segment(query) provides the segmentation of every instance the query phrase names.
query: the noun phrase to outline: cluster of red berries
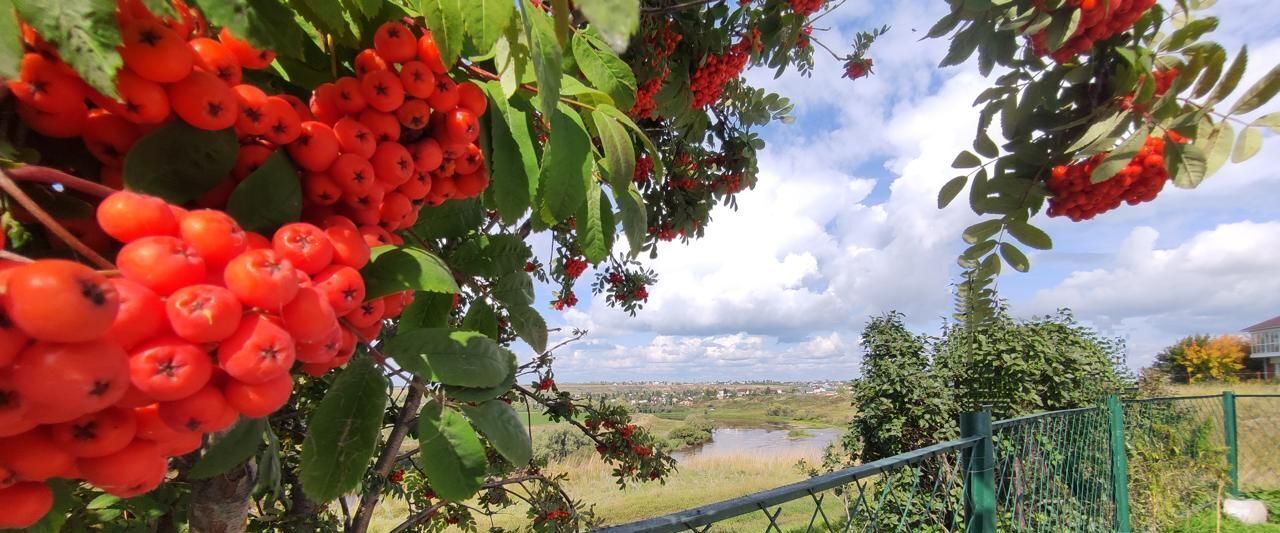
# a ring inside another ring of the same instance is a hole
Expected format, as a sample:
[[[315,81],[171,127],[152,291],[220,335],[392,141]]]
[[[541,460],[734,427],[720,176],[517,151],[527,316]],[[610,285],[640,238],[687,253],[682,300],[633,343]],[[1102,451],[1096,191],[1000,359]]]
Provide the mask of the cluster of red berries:
[[[388,479],[390,482],[398,484],[403,482],[405,475],[405,471],[402,469],[397,469],[389,474]]]
[[[449,77],[431,33],[416,37],[410,28],[395,21],[381,25],[374,36],[374,48],[361,51],[354,60],[355,74],[316,87],[309,102],[310,121],[303,124],[303,135],[288,147],[291,156],[304,172],[303,185],[308,204],[306,220],[321,220],[332,214],[347,216],[363,227],[378,226],[389,232],[413,226],[423,205],[438,205],[451,198],[471,198],[480,195],[490,182],[479,142],[480,120],[487,110],[487,100],[482,90],[472,83],[458,83]]]
[[[872,58],[851,58],[845,62],[845,71],[842,77],[853,79],[858,79],[873,73],[872,68],[874,65]]]
[[[621,304],[637,301],[647,301],[648,295],[644,277],[639,276],[625,275],[621,270],[614,270],[604,278],[610,289],[607,297],[612,303]]]
[[[1152,135],[1131,161],[1115,175],[1106,181],[1091,183],[1090,176],[1107,154],[1100,154],[1082,162],[1054,167],[1046,186],[1054,195],[1050,200],[1047,214],[1052,217],[1065,216],[1074,221],[1088,220],[1101,213],[1117,208],[1123,202],[1133,205],[1153,200],[1163,188],[1169,177],[1163,156],[1165,139]]]
[[[678,44],[684,36],[674,30],[674,22],[669,19],[656,31],[647,33],[644,38],[646,52],[644,62],[655,72],[651,78],[640,84],[637,90],[636,100],[629,112],[631,116],[642,119],[650,117],[656,107],[655,96],[661,89],[670,70],[667,60],[674,52]]]
[[[1155,98],[1163,97],[1173,85],[1181,71],[1175,67],[1166,69],[1157,69],[1152,72],[1152,77],[1155,83],[1155,86],[1153,94]],[[1135,106],[1133,101],[1135,94],[1128,94],[1121,99],[1119,105],[1121,109],[1127,110],[1136,108],[1141,111],[1146,107],[1142,105]]]
[[[1037,55],[1050,55],[1056,62],[1063,63],[1070,61],[1074,56],[1089,51],[1095,42],[1107,39],[1131,28],[1137,20],[1156,4],[1157,0],[1067,0],[1066,7],[1082,10],[1080,21],[1071,37],[1058,49],[1050,50],[1046,44],[1047,30],[1043,30],[1031,36],[1032,47]],[[1047,9],[1041,4],[1041,0],[1032,2],[1042,10]]]
[[[810,39],[812,34],[813,28],[812,26],[807,24],[801,28],[801,35],[797,37],[796,46],[799,48],[808,48],[810,45]]]
[[[585,271],[588,266],[587,261],[581,258],[570,258],[565,260],[564,267],[566,275],[570,280],[577,279]]]
[[[108,278],[78,263],[53,259],[8,266],[0,274],[5,316],[0,321],[0,468],[0,498],[24,511],[0,520],[3,527],[36,521],[48,510],[46,480],[53,478],[82,479],[116,496],[132,497],[152,490],[166,478],[167,458],[188,453],[202,446],[204,435],[229,428],[241,416],[263,418],[286,404],[293,390],[292,368],[297,361],[301,371],[316,377],[349,361],[359,338],[375,338],[384,316],[397,315],[412,297],[402,292],[366,302],[359,270],[369,259],[369,247],[352,222],[335,216],[325,228],[299,222],[281,227],[271,239],[241,229],[231,217],[217,210],[187,211],[153,197],[121,191],[102,201],[96,215],[104,232],[125,244],[117,256],[120,277]]]
[[[642,154],[637,158],[633,173],[633,180],[636,184],[641,185],[648,181],[652,175],[654,168],[654,163],[648,154]]]
[[[553,378],[549,377],[544,377],[534,384],[537,391],[547,391],[552,389],[557,385]]]
[[[540,517],[540,522],[552,522],[559,521],[570,518],[571,514],[566,510],[557,508],[547,512]]]
[[[789,3],[793,11],[802,16],[806,17],[818,11],[826,0],[789,0]]]
[[[744,36],[724,53],[708,56],[702,65],[695,71],[690,80],[690,87],[693,93],[692,108],[700,109],[719,100],[727,83],[739,77],[746,65],[750,54],[757,45],[761,34],[758,29],[753,28],[750,35]]]
[[[223,29],[217,40],[206,37],[207,25],[199,15],[180,2],[174,2],[180,16],[169,20],[155,16],[137,1],[121,1],[116,17],[123,42],[119,50],[124,66],[114,78],[119,100],[108,98],[90,87],[59,56],[57,50],[27,25],[22,26],[23,41],[28,51],[23,57],[19,77],[6,83],[18,102],[17,110],[24,123],[37,133],[54,138],[81,138],[89,151],[103,164],[102,182],[120,189],[122,183],[120,168],[130,147],[142,136],[174,116],[196,127],[206,129],[246,128],[278,145],[290,142],[297,136],[300,121],[290,97],[268,97],[255,87],[240,84],[243,69],[265,69],[275,58],[270,51],[259,51]],[[240,110],[240,102],[251,98],[256,106],[252,111]],[[254,121],[244,118],[252,112]]]
[[[573,291],[566,291],[558,298],[552,302],[553,309],[559,311],[576,306],[578,302],[578,299]]]

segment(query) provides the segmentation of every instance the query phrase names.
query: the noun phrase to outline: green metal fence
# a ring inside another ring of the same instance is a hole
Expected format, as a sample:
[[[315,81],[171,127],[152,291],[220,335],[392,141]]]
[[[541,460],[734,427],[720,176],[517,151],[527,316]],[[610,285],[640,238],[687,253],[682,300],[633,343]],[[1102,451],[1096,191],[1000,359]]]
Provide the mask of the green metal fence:
[[[699,532],[902,531],[987,533],[997,531],[1164,531],[1197,514],[1215,511],[1221,497],[1280,488],[1280,395],[1238,395],[1228,392],[1221,395],[1127,400],[1110,397],[1100,406],[1051,412],[993,422],[988,411],[961,415],[961,438],[765,491],[664,516],[600,530],[614,533],[694,531]]]

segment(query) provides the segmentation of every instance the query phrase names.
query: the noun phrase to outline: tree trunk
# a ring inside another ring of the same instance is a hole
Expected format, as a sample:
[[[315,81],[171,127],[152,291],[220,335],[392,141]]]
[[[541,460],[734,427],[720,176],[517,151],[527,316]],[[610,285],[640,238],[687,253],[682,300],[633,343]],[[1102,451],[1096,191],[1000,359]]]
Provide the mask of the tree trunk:
[[[207,479],[192,481],[192,502],[189,514],[190,531],[194,533],[232,533],[245,531],[251,502],[251,493],[256,482],[257,470],[255,462],[251,460],[224,473]]]

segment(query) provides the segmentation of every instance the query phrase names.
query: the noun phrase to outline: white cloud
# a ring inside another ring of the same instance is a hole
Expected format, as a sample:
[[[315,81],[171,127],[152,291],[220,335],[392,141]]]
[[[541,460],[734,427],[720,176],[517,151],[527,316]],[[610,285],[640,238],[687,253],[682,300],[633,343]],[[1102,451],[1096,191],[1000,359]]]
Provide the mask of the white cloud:
[[[1056,285],[1037,292],[1029,307],[1042,312],[1065,306],[1097,325],[1130,338],[1132,365],[1147,364],[1156,350],[1187,334],[1233,332],[1280,312],[1280,277],[1275,276],[1280,260],[1280,221],[1260,223],[1246,221],[1217,226],[1175,246],[1162,248],[1157,245],[1160,235],[1156,230],[1145,226],[1134,228],[1108,265],[1094,269],[1074,272]]]

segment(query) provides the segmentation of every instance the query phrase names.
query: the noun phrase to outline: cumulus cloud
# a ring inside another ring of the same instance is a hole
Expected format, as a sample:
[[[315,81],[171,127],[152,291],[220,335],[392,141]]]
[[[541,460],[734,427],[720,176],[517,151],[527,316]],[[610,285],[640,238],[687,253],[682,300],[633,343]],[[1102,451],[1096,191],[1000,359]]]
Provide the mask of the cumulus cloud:
[[[758,187],[739,196],[739,210],[717,207],[705,238],[686,246],[669,243],[649,265],[657,271],[661,282],[650,290],[650,304],[635,318],[607,307],[600,296],[551,319],[554,324],[591,330],[590,339],[560,350],[557,370],[564,379],[784,379],[847,378],[855,376],[861,350],[853,343],[866,317],[893,309],[904,311],[915,329],[933,332],[950,309],[955,255],[964,247],[957,236],[977,218],[961,204],[939,212],[935,204],[938,187],[956,174],[949,166],[957,151],[968,148],[976,125],[975,96],[990,83],[969,67],[935,69],[948,44],[940,40],[917,41],[928,24],[943,14],[945,3],[928,0],[875,3],[852,3],[822,22],[833,29],[819,36],[828,43],[848,43],[856,31],[888,22],[894,28],[873,47],[877,75],[852,82],[839,78],[839,62],[819,53],[813,80],[790,74],[774,80],[770,71],[748,71],[750,82],[790,97],[796,104],[796,123],[767,128]],[[1016,314],[1028,315],[1070,306],[1083,321],[1130,340],[1132,366],[1144,364],[1159,347],[1193,331],[1230,331],[1275,314],[1280,280],[1271,273],[1280,262],[1280,152],[1270,149],[1245,165],[1229,166],[1194,192],[1168,189],[1157,202],[1119,209],[1084,225],[1038,218],[1055,238],[1055,251],[1032,254],[1032,274],[1005,274],[1000,287]],[[1280,39],[1239,15],[1239,5],[1280,12],[1280,4],[1258,0],[1223,0],[1215,9],[1229,15],[1225,44],[1248,39],[1257,58],[1280,55]],[[1261,77],[1268,66],[1261,61],[1247,72],[1242,87]]]

